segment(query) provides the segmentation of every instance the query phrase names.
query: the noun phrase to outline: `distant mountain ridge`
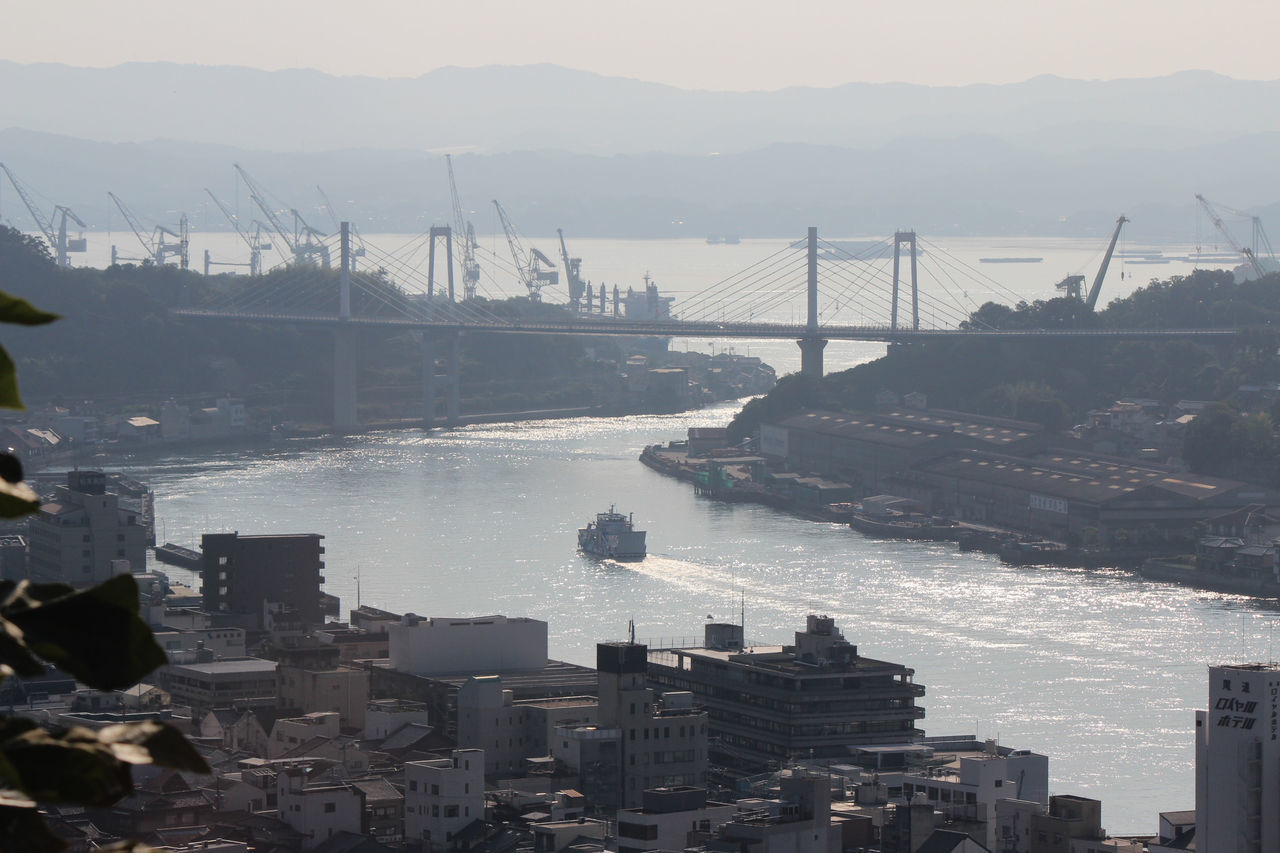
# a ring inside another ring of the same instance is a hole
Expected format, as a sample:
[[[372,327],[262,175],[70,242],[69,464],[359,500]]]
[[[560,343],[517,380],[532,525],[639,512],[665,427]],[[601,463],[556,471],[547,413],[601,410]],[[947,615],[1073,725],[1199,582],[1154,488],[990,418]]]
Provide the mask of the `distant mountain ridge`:
[[[1042,76],[1018,84],[949,87],[855,83],[829,88],[791,88],[768,92],[695,91],[547,65],[439,69],[415,78],[339,77],[312,70],[264,71],[240,67],[134,62],[105,69],[0,61],[0,125],[112,142],[164,139],[218,143],[251,149],[312,152],[356,147],[493,152],[546,149],[603,154],[662,152],[696,154],[741,152],[780,142],[857,146],[879,145],[900,137],[987,133],[1008,138],[1049,137],[1075,148],[1141,141],[1115,137],[1125,128],[1138,128],[1150,146],[1161,147],[1168,132],[1177,131],[1188,142],[1218,141],[1247,133],[1280,131],[1280,112],[1257,106],[1276,102],[1280,81],[1241,81],[1208,72],[1186,72],[1158,78],[1088,81]]]
[[[202,190],[208,186],[230,201],[237,191],[230,164],[237,161],[278,196],[279,208],[299,207],[322,223],[316,184],[363,230],[417,232],[452,219],[441,151],[453,150],[462,196],[481,232],[498,230],[489,199],[499,198],[525,233],[547,235],[560,226],[576,236],[673,237],[798,235],[811,223],[832,235],[885,234],[904,226],[934,234],[1079,236],[1107,232],[1120,212],[1133,218],[1132,239],[1192,240],[1195,192],[1268,217],[1280,197],[1280,174],[1270,167],[1280,138],[1280,111],[1257,106],[1279,102],[1280,82],[1239,81],[1206,72],[1103,82],[1044,77],[1006,86],[925,87],[902,84],[864,84],[770,92],[700,92],[546,66],[441,69],[411,80],[335,77],[314,71],[278,71],[147,63],[100,70],[0,62],[0,159],[45,198],[70,205],[96,229],[120,220],[105,200],[108,189],[122,196],[144,222],[171,221],[183,209],[197,228],[226,228]],[[0,184],[0,216],[20,227],[32,227],[13,194]]]

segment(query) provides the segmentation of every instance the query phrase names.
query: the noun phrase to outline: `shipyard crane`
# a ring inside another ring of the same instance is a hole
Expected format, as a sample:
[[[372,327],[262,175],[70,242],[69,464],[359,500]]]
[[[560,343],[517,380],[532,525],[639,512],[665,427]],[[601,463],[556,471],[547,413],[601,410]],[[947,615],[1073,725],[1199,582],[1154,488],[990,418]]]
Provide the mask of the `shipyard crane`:
[[[573,258],[569,257],[565,243],[562,229],[557,229],[561,251],[561,256],[564,267],[571,305],[574,312],[579,309],[580,302],[585,292],[585,287],[580,275],[581,258]]]
[[[255,233],[251,238],[240,226],[236,217],[227,207],[212,191],[206,188],[206,192],[228,220],[236,232],[250,249],[250,275],[256,276],[262,274],[262,252],[272,250],[272,244],[262,240],[262,224],[255,220]],[[209,274],[209,268],[214,262],[210,261],[206,252],[205,274]],[[218,262],[221,266],[241,266],[244,264],[234,264],[227,262]]]
[[[1251,217],[1254,224],[1254,245],[1253,249],[1240,245],[1230,232],[1212,204],[1202,194],[1196,194],[1196,198],[1217,230],[1221,233],[1233,250],[1243,255],[1259,279],[1267,273],[1257,256],[1260,235],[1265,246],[1270,254],[1270,245],[1265,233],[1262,229],[1260,219],[1256,217]],[[1230,211],[1239,215],[1248,215],[1241,214],[1237,211]]]
[[[534,302],[541,302],[541,289],[544,284],[556,284],[558,280],[558,273],[554,268],[554,263],[537,249],[531,247],[530,252],[526,253],[515,230],[500,203],[495,199],[493,203],[496,209],[512,254],[513,259],[522,283],[526,286],[530,300]],[[543,270],[542,263],[551,269]]]
[[[1056,285],[1057,289],[1064,291],[1067,296],[1077,299],[1083,299],[1086,307],[1090,311],[1094,311],[1100,294],[1101,287],[1109,267],[1123,224],[1130,221],[1122,214],[1116,221],[1116,225],[1098,271],[1086,297],[1083,293],[1084,275],[1077,274],[1069,275]]]
[[[351,270],[356,271],[356,259],[366,255],[366,249],[357,226],[353,223],[349,223],[349,231],[352,241],[350,253]],[[316,189],[323,201],[326,210],[334,224],[336,230],[341,230],[341,222],[325,191],[317,184]]]
[[[88,227],[71,209],[63,205],[55,205],[50,219],[45,217],[30,196],[27,190],[4,164],[0,162],[0,171],[4,172],[54,253],[56,264],[60,267],[70,267],[68,255],[72,253],[82,253],[87,251],[87,241],[83,236],[83,229]],[[72,220],[81,230],[81,236],[74,238],[67,238],[67,219]],[[57,221],[57,228],[52,224]]]
[[[171,257],[177,257],[179,269],[187,270],[189,266],[189,222],[185,213],[181,214],[177,232],[167,227],[157,224],[149,237],[144,237],[142,229],[135,217],[119,197],[109,190],[108,195],[125,219],[130,228],[152,261],[157,265],[165,265]],[[128,258],[124,258],[118,254],[116,247],[112,244],[112,265],[116,264],[119,260],[135,260]],[[167,242],[165,237],[170,237],[178,242]]]
[[[289,249],[297,263],[313,263],[317,257],[324,268],[330,267],[329,247],[320,242],[326,235],[310,226],[296,209],[289,209],[295,221],[292,232],[284,226],[275,212],[266,201],[266,192],[247,173],[239,164],[233,164],[235,169],[245,184],[251,198],[262,212],[268,223]]]
[[[476,254],[478,244],[472,223],[465,218],[457,189],[450,155],[445,154],[449,178],[454,218],[454,231],[461,239],[463,251],[461,261],[464,299],[470,300],[475,298],[480,275]]]

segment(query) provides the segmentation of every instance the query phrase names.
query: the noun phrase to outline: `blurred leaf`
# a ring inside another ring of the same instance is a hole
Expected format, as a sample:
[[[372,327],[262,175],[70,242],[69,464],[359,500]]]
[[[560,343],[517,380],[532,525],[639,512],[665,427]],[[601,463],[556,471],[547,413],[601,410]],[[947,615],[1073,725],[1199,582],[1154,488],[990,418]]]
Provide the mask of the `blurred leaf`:
[[[52,733],[37,728],[4,742],[0,747],[21,780],[20,789],[37,801],[108,807],[133,789],[128,765],[118,760],[108,746],[99,743],[93,730],[77,727],[60,733]]]
[[[207,774],[212,772],[208,765],[191,744],[176,728],[154,721],[139,722],[107,726],[97,733],[99,741],[107,746],[118,760],[131,764],[154,764],[169,768]]]
[[[19,584],[11,594],[9,602],[0,607],[0,613],[22,630],[28,648],[38,656],[62,669],[90,687],[101,690],[123,689],[134,685],[146,675],[167,662],[166,654],[156,643],[147,624],[139,618],[138,588],[133,576],[119,575],[92,588],[67,593],[61,585]]]
[[[37,309],[25,300],[0,291],[0,322],[5,323],[33,326],[46,324],[59,319],[59,315]]]
[[[14,518],[39,512],[39,499],[35,492],[24,483],[12,483],[0,478],[0,517],[9,518]]]
[[[3,676],[16,673],[20,675],[37,676],[44,673],[44,666],[30,653],[25,644],[22,631],[6,619],[0,618],[0,664],[9,669]]]
[[[22,806],[11,803],[6,791],[4,796],[0,797],[0,850],[9,851],[24,851],[24,853],[59,853],[66,849],[67,844],[50,830],[37,810],[31,806]]]
[[[17,378],[16,367],[12,359],[4,349],[0,346],[0,407],[15,409],[25,409],[19,393]]]

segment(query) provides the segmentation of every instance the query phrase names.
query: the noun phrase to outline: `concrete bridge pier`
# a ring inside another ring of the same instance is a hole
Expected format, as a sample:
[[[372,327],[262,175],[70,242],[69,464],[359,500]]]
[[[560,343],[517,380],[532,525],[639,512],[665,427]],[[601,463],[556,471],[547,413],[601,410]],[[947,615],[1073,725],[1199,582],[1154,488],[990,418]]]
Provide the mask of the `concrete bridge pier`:
[[[334,405],[333,428],[338,431],[353,430],[358,426],[357,409],[357,379],[356,336],[357,330],[348,326],[340,326],[334,330]]]
[[[828,343],[826,339],[814,336],[807,336],[798,340],[797,343],[801,351],[801,375],[821,378],[824,374],[823,351]]]
[[[343,221],[340,225],[341,264],[339,278],[339,315],[340,325],[334,329],[334,416],[333,425],[336,430],[353,430],[358,426],[357,405],[357,330],[342,322],[351,319],[351,294],[350,289],[351,257],[349,223]]]
[[[459,366],[459,331],[442,332],[445,355],[445,375],[437,374],[437,334],[427,331],[422,333],[420,340],[422,360],[424,428],[431,429],[437,425],[437,385],[443,379],[446,383],[445,420],[448,427],[456,426],[460,419]]]

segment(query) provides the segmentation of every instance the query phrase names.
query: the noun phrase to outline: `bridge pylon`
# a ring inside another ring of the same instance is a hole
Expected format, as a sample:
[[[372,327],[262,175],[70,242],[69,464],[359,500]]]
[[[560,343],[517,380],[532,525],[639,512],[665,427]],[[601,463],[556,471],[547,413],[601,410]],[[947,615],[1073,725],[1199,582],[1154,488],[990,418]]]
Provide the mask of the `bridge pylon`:
[[[910,246],[910,270],[912,330],[919,330],[918,282],[917,271],[917,246],[916,233],[912,231],[894,233],[893,271],[891,311],[891,330],[898,331],[898,318],[901,246],[905,243]]]
[[[823,351],[828,341],[820,336],[818,326],[817,227],[809,227],[807,237],[807,317],[805,334],[797,343],[801,351],[801,374],[820,378],[824,375]]]
[[[427,294],[429,300],[434,296],[435,282],[435,259],[437,242],[442,238],[445,242],[445,261],[447,272],[448,299],[451,303],[455,301],[454,282],[454,271],[452,237],[452,230],[450,226],[431,226],[429,233],[428,271],[428,290]]]

